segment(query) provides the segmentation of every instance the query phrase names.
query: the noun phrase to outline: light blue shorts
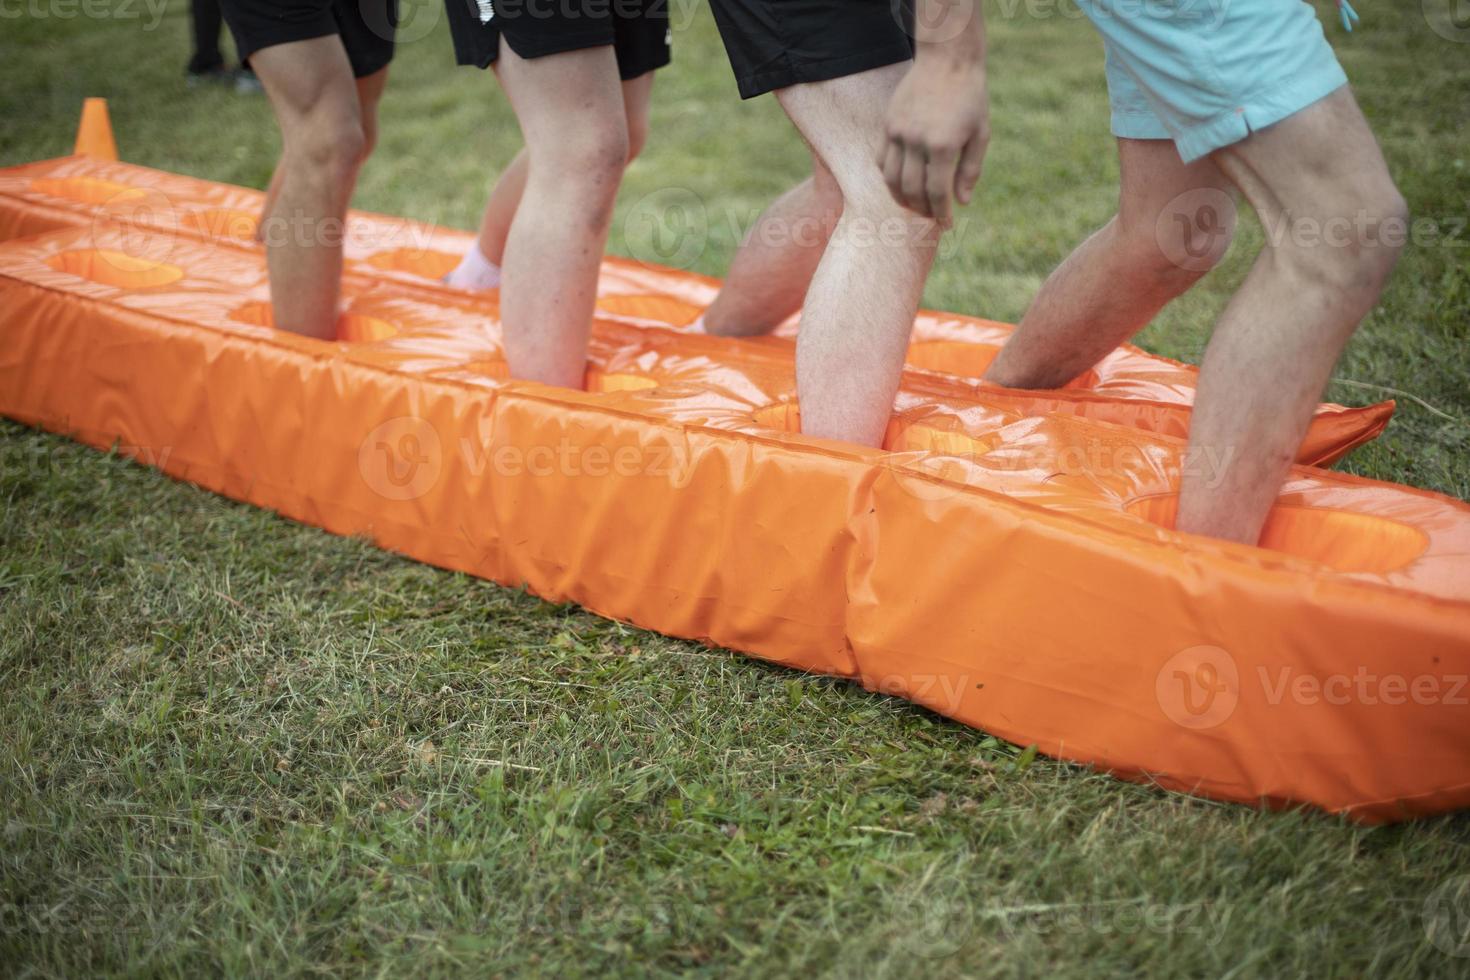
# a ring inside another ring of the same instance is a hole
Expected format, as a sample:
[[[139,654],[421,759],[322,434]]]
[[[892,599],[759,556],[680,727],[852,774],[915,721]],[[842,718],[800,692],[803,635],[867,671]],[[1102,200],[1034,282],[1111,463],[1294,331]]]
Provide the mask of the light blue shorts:
[[[1245,138],[1248,134],[1290,116],[1346,84],[1347,79],[1327,40],[1313,7],[1301,0],[1076,0],[1104,38],[1113,135],[1132,139],[1172,139],[1186,164]]]

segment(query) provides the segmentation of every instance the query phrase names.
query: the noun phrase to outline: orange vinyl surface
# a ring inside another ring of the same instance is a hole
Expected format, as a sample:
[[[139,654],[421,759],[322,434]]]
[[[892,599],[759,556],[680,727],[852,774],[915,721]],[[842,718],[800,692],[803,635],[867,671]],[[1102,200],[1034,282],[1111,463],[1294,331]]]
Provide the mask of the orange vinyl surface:
[[[130,251],[164,261],[172,242],[184,238],[251,249],[262,193],[118,162],[73,156],[0,170],[0,240],[103,222],[127,228]],[[1184,438],[1198,374],[1195,368],[1125,345],[1060,392],[1015,392],[1027,414],[1049,411],[1078,415]],[[437,281],[459,261],[472,235],[402,218],[354,212],[343,235],[349,268],[380,281],[392,281],[434,297],[458,293]],[[687,328],[713,299],[719,287],[718,279],[611,257],[605,262],[598,307],[608,321],[647,326]],[[936,392],[968,394],[1012,330],[1011,325],[955,314],[923,311],[917,319],[908,360],[912,370],[932,375]],[[1393,412],[1392,401],[1359,408],[1323,404],[1297,457],[1304,464],[1327,465],[1383,432]],[[772,338],[745,342],[778,348],[788,358],[797,323],[792,319]]]
[[[585,392],[507,381],[494,299],[441,288],[375,266],[376,251],[351,248],[340,342],[323,342],[271,330],[265,267],[259,251],[207,236],[149,234],[155,226],[87,219],[37,229],[0,247],[0,413],[130,455],[179,478],[340,534],[365,534],[384,547],[672,635],[708,641],[801,669],[848,677],[1048,754],[1214,798],[1275,806],[1303,803],[1373,822],[1434,813],[1470,803],[1470,506],[1435,494],[1305,467],[1294,471],[1259,549],[1168,531],[1183,442],[1127,412],[1134,396],[1104,397],[1108,372],[1082,402],[976,386],[922,369],[907,373],[883,451],[799,436],[790,343],[719,340],[656,325],[692,316],[714,287],[708,280],[610,260]],[[1177,400],[1145,403],[1186,420],[1190,373],[1127,350],[1129,372],[1147,362]],[[958,317],[929,315],[921,339],[1005,329]]]

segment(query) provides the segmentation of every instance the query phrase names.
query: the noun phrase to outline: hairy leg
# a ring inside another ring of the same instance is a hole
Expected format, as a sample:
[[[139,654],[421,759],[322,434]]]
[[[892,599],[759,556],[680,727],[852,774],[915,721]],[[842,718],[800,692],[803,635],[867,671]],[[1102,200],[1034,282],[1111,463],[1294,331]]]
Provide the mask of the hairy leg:
[[[837,183],[842,195],[842,214],[817,267],[804,303],[797,353],[797,378],[804,433],[878,446],[890,417],[917,308],[940,234],[933,221],[913,215],[894,202],[875,160],[884,135],[884,110],[909,64],[901,63],[833,80],[792,86],[777,93],[782,106]]]
[[[347,57],[338,36],[331,36],[267,47],[250,58],[270,100],[283,134],[283,154],[278,169],[279,190],[262,229],[270,277],[274,318],[277,328],[323,338],[334,337],[342,266],[342,227],[365,143],[358,98]]]
[[[478,243],[483,256],[496,265],[502,265],[506,239],[524,192],[527,178],[528,155],[524,147],[500,175],[490,193],[480,224]],[[647,139],[649,110],[655,72],[648,72],[641,76],[622,82],[622,90],[628,129],[629,163],[638,156]]]
[[[613,49],[605,46],[523,60],[502,42],[496,70],[525,135],[528,164],[525,188],[505,243],[501,304],[505,351],[512,376],[565,387],[582,387],[598,277],[617,191],[628,157],[629,137]]]
[[[725,336],[752,336],[770,333],[800,308],[842,212],[842,194],[835,179],[820,159],[814,158],[814,175],[780,196],[762,214],[741,245],[731,265],[726,282],[703,318],[708,333]]]
[[[376,145],[378,132],[377,108],[386,85],[388,69],[384,68],[374,74],[355,80],[358,96],[359,111],[363,129],[364,141],[362,161],[366,160]],[[267,189],[262,212],[263,219],[271,214],[280,192],[282,173],[279,161]],[[262,226],[258,224],[255,237],[257,241],[263,241]]]
[[[1402,249],[1408,213],[1371,132],[1347,86],[1289,118],[1213,155],[1218,166],[1241,190],[1262,219],[1267,242],[1243,284],[1218,321],[1205,354],[1190,434],[1190,461],[1182,478],[1178,529],[1255,544],[1345,343],[1378,299]],[[1202,466],[1207,459],[1230,461],[1222,469]]]
[[[1165,305],[1188,289],[1223,257],[1234,231],[1233,186],[1210,159],[1184,165],[1172,141],[1118,139],[1121,186],[1118,212],[1106,225],[1087,239],[1049,276],[1013,335],[986,373],[986,381],[1015,388],[1054,388],[1064,386],[1143,328]]]

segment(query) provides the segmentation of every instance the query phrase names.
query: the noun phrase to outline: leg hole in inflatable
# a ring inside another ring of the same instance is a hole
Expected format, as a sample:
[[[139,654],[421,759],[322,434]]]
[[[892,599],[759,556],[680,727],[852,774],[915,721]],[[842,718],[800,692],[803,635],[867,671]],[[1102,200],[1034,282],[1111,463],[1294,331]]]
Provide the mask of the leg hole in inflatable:
[[[1379,516],[1334,509],[1309,507],[1292,504],[1278,504],[1270,513],[1262,534],[1261,547],[1316,561],[1342,572],[1387,573],[1405,567],[1423,554],[1428,545],[1428,539],[1422,531],[1410,525]],[[1127,512],[1162,527],[1174,529],[1178,507],[1178,494],[1169,493],[1137,498],[1126,505]]]
[[[595,367],[589,367],[586,372],[583,389],[592,393],[611,393],[654,389],[659,386],[659,381],[646,375],[613,372],[609,373]],[[508,365],[504,358],[492,357],[476,360],[465,364],[457,369],[498,381],[511,381]]]
[[[236,209],[218,208],[187,213],[182,219],[182,224],[186,227],[202,234],[211,239],[226,239],[248,241],[253,239],[258,226],[259,220],[257,215]]]
[[[626,373],[606,373],[594,367],[588,367],[585,378],[585,389],[590,392],[601,393],[648,390],[658,387],[660,383],[655,379],[645,375]]]
[[[381,318],[345,311],[338,317],[336,339],[341,342],[356,343],[371,343],[386,340],[396,336],[401,332],[397,325]],[[270,302],[256,301],[238,307],[230,313],[230,318],[241,323],[274,329],[273,311]]]
[[[145,189],[132,187],[111,181],[88,177],[42,178],[31,181],[30,187],[37,192],[83,204],[95,206],[123,203],[145,197],[148,193]]]
[[[171,284],[183,278],[183,270],[177,266],[106,249],[82,249],[59,253],[47,262],[55,270],[100,284],[125,289],[154,288]]]
[[[910,367],[975,379],[981,378],[999,353],[1000,347],[996,345],[947,341],[922,341],[911,345],[905,360]],[[1091,388],[1100,381],[1095,371],[1088,370],[1062,387],[1069,389]]]
[[[460,259],[454,254],[418,248],[406,247],[377,253],[364,260],[365,264],[382,270],[404,272],[429,279],[440,280],[458,265]]]
[[[999,436],[989,435],[974,436],[959,429],[928,425],[895,416],[889,422],[881,447],[884,451],[897,453],[924,452],[950,456],[977,457],[994,449]],[[755,422],[764,427],[791,433],[801,433],[800,406],[795,402],[783,402],[758,410],[753,417]]]
[[[703,311],[702,307],[669,296],[640,294],[604,296],[597,301],[597,309],[608,314],[656,321],[678,327],[684,327],[694,322]]]

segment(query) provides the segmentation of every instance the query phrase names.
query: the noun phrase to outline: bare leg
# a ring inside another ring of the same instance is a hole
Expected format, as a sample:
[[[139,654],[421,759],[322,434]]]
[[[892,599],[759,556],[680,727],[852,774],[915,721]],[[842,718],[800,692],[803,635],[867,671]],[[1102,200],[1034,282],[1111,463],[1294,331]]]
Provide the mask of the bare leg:
[[[618,186],[628,158],[629,138],[613,49],[608,45],[526,60],[502,42],[495,70],[520,121],[528,156],[527,180],[505,244],[501,311],[506,355],[512,376],[565,387],[582,387],[598,276]]]
[[[1077,377],[1145,326],[1165,305],[1191,287],[1225,254],[1234,231],[1233,186],[1209,159],[1185,166],[1171,141],[1119,139],[1121,188],[1118,213],[1101,229],[1084,241],[1048,278],[1013,335],[986,373],[986,381],[1014,388],[1058,388]]]
[[[529,160],[527,152],[523,147],[499,176],[490,194],[481,220],[477,242],[479,255],[467,255],[461,266],[446,276],[446,282],[461,288],[478,289],[492,288],[499,284],[506,239],[525,190]],[[650,103],[655,72],[649,72],[621,84],[628,128],[629,162],[636,158],[646,143]]]
[[[1217,164],[1240,188],[1261,218],[1268,242],[1217,324],[1205,354],[1190,435],[1191,459],[1233,459],[1221,473],[1202,466],[1185,467],[1177,525],[1181,530],[1255,544],[1342,348],[1380,295],[1400,253],[1408,213],[1369,128],[1347,86],[1342,89],[1285,120],[1213,155]]]
[[[769,333],[800,309],[842,210],[842,195],[836,180],[819,159],[814,159],[814,175],[779,197],[762,214],[741,245],[731,265],[727,281],[703,317],[707,331],[722,336],[751,336]]]
[[[780,103],[835,180],[842,194],[842,214],[813,277],[804,305],[797,354],[797,375],[803,433],[878,446],[889,421],[919,300],[934,254],[939,232],[932,221],[914,216],[894,201],[875,161],[884,133],[884,110],[909,64],[901,63],[830,81],[797,85],[777,92]]]
[[[263,227],[276,327],[320,338],[334,337],[342,266],[341,226],[365,144],[358,98],[347,57],[338,36],[330,36],[264,48],[250,59],[274,108],[283,138],[278,195]]]
[[[525,190],[529,159],[526,149],[522,148],[496,181],[487,201],[480,225],[477,244],[482,256],[497,265],[503,264],[506,239]]]
[[[254,235],[255,240],[259,243],[263,243],[264,239],[266,221],[274,209],[279,196],[282,177],[281,161],[278,160],[267,189],[260,217]]]
[[[377,108],[386,85],[388,68],[384,68],[378,72],[355,81],[358,94],[359,110],[364,136],[362,159],[364,163],[376,145],[378,135]],[[282,172],[279,160],[267,189],[262,211],[262,221],[257,225],[255,236],[256,242],[263,242],[264,219],[272,213],[280,193]]]

